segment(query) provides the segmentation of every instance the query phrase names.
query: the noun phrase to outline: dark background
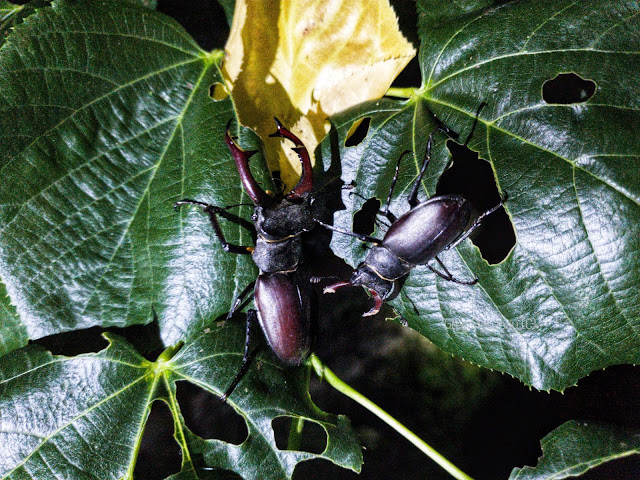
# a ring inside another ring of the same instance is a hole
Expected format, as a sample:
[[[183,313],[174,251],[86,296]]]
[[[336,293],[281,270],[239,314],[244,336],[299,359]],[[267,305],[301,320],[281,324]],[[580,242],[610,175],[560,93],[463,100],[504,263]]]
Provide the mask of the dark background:
[[[418,334],[393,322],[384,322],[384,315],[362,319],[361,314],[369,307],[363,290],[355,298],[352,290],[324,297],[320,305],[317,353],[339,377],[386,410],[475,479],[506,479],[514,466],[536,465],[542,437],[567,420],[599,420],[635,428],[639,428],[640,369],[626,365],[612,367],[592,374],[561,394],[534,391],[510,377],[471,365],[442,352]],[[364,445],[364,466],[360,476],[325,461],[316,460],[299,464],[293,477],[300,480],[323,478],[372,480],[419,479],[450,479],[449,475],[382,421],[329,386],[312,378],[311,397],[322,410],[349,416]],[[178,388],[179,402],[189,428],[201,436],[241,443],[247,435],[244,421],[228,405],[222,405],[215,396],[183,381]],[[180,470],[180,451],[173,437],[173,421],[163,402],[155,402],[146,428],[134,478],[138,480],[161,479]],[[223,12],[215,0],[159,0],[158,9],[179,21],[205,49],[223,48],[229,31]],[[454,166],[443,175],[437,193],[453,192],[467,194],[471,200],[498,198],[490,169],[471,152],[461,146],[450,144]],[[515,240],[507,216],[502,213],[491,217],[475,241],[489,261],[498,263],[508,252]],[[100,328],[64,334],[37,341],[56,353],[73,354],[105,347]],[[640,456],[634,455],[593,469],[581,479],[640,479]],[[568,103],[589,93],[589,86],[578,80],[569,78],[550,85],[544,96],[548,101]],[[409,0],[392,1],[406,36],[417,45],[415,4]],[[126,337],[142,350],[150,349],[139,341],[153,336],[153,325],[113,330]],[[321,453],[326,439],[321,429],[312,425],[307,427],[302,449]],[[393,85],[398,86],[419,86],[421,76],[415,58]],[[328,252],[324,252],[319,268],[347,277],[350,269]],[[288,423],[279,421],[273,426],[285,449]],[[148,357],[154,359],[158,352],[150,351]]]

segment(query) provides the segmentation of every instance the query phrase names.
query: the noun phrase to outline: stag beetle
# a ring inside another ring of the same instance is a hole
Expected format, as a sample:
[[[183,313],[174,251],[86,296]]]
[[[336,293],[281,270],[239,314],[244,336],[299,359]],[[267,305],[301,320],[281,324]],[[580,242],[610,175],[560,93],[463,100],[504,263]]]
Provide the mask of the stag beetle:
[[[175,203],[175,208],[185,204],[200,205],[208,215],[216,236],[225,251],[237,254],[252,254],[253,260],[260,272],[256,280],[252,282],[240,293],[227,317],[229,319],[253,289],[256,308],[248,310],[245,348],[241,366],[230,386],[221,397],[222,402],[226,400],[246,373],[256,352],[250,350],[251,327],[258,321],[269,346],[280,360],[287,365],[300,365],[308,354],[311,346],[311,315],[310,296],[307,286],[299,280],[298,267],[302,259],[302,233],[312,229],[315,225],[312,213],[312,168],[308,152],[298,137],[286,129],[276,117],[277,130],[269,137],[282,137],[293,142],[302,166],[301,177],[297,185],[287,194],[281,192],[273,194],[262,189],[251,173],[248,159],[257,151],[243,151],[229,134],[230,121],[226,127],[225,141],[233,156],[243,187],[255,206],[252,218],[257,236],[255,247],[241,246],[228,243],[225,239],[217,217],[228,214],[224,208],[190,199],[183,199]]]
[[[418,201],[418,190],[430,160],[434,132],[428,138],[425,157],[421,169],[409,195],[408,200],[410,210],[397,219],[388,209],[397,179],[401,161],[407,151],[402,154],[398,160],[383,214],[391,224],[382,240],[373,237],[339,229],[316,220],[321,225],[339,233],[349,235],[373,244],[365,259],[354,271],[349,281],[338,282],[324,288],[324,293],[334,293],[336,289],[348,286],[363,286],[369,290],[374,300],[374,306],[362,316],[370,316],[378,313],[384,300],[398,292],[403,280],[413,268],[419,265],[425,265],[433,272],[446,280],[465,285],[472,285],[478,282],[477,278],[471,281],[462,281],[454,278],[437,255],[442,252],[456,246],[470,235],[480,224],[482,220],[500,208],[507,199],[506,192],[501,198],[499,203],[478,216],[474,216],[472,204],[461,195],[447,195],[435,196],[422,203]],[[444,274],[429,264],[434,259],[443,270]],[[472,133],[477,120],[477,116],[471,131]],[[443,130],[449,135],[450,130]]]

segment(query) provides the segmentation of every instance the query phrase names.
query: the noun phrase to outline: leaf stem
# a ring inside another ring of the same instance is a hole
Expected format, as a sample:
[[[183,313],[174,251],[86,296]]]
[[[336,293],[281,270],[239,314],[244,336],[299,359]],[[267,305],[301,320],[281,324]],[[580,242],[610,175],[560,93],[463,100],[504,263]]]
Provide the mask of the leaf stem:
[[[389,96],[403,98],[412,98],[416,93],[417,89],[413,87],[407,87],[403,88],[397,87],[390,87],[384,95]]]
[[[321,379],[325,379],[331,386],[345,395],[358,403],[373,413],[403,436],[456,479],[461,480],[473,480],[471,477],[464,473],[438,452],[397,420],[377,405],[345,383],[339,378],[313,353],[310,357],[311,363],[316,373]]]
[[[301,444],[302,433],[304,425],[304,419],[301,417],[294,417],[296,418],[291,418],[291,422],[289,435],[288,439],[287,450],[300,450]]]

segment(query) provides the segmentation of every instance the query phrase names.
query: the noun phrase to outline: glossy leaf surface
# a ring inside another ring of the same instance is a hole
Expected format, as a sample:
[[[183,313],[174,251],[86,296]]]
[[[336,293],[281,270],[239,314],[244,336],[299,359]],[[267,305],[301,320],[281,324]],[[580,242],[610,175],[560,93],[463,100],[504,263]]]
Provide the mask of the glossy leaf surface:
[[[241,445],[233,445],[217,440],[204,440],[187,430],[176,397],[176,380],[188,380],[218,395],[226,389],[240,362],[241,324],[229,324],[202,335],[172,358],[149,362],[137,354],[128,343],[116,336],[109,336],[110,346],[101,352],[73,357],[54,356],[37,347],[27,347],[0,358],[0,374],[2,423],[0,429],[0,479],[55,479],[131,478],[148,413],[154,399],[164,398],[176,421],[175,437],[182,450],[182,471],[170,478],[208,478],[201,462],[196,465],[194,461],[202,455],[206,464],[234,471],[246,479],[275,479],[290,478],[296,463],[311,458],[327,458],[342,466],[358,469],[362,461],[360,448],[346,419],[320,412],[311,402],[299,379],[300,370],[284,370],[272,356],[262,362],[262,371],[250,373],[229,400],[247,422],[249,435]],[[300,416],[320,424],[327,432],[328,448],[321,454],[280,450],[276,447],[272,426],[272,419],[283,414]]]
[[[0,478],[14,479],[93,478],[117,478],[132,470],[135,453],[135,446],[141,435],[155,387],[146,362],[128,344],[114,337],[110,346],[102,352],[73,358],[54,356],[38,347],[27,347],[0,358],[0,374],[2,389],[0,408],[2,412],[0,470]]]
[[[510,480],[535,480],[552,479],[557,480],[573,477],[577,477],[589,470],[609,461],[626,456],[640,453],[640,434],[619,428],[612,425],[584,422],[569,421],[554,430],[541,440],[543,454],[536,467],[525,467],[521,469],[514,469],[510,476]]]
[[[169,346],[229,309],[235,295],[256,275],[251,259],[224,254],[216,240],[205,214],[192,208],[174,212],[173,203],[186,196],[221,205],[246,203],[234,165],[223,139],[226,123],[235,117],[230,100],[215,102],[209,96],[209,86],[221,80],[218,65],[221,53],[204,53],[176,22],[158,13],[126,3],[111,2],[60,4],[40,11],[21,24],[0,51],[0,107],[6,112],[0,119],[0,134],[3,139],[0,163],[3,179],[0,189],[0,276],[18,317],[2,312],[8,318],[19,318],[31,339],[90,326],[123,326],[150,321],[156,313],[163,342]],[[251,234],[236,224],[224,222],[228,240],[251,245]],[[247,218],[251,210],[244,206],[235,212]],[[261,163],[255,159],[259,177]]]
[[[521,1],[466,15],[423,32],[420,55],[424,86],[409,102],[381,101],[359,107],[335,119],[340,139],[343,181],[356,186],[342,196],[347,209],[336,214],[336,226],[351,230],[353,218],[367,198],[377,197],[384,205],[397,159],[406,148],[415,152],[403,162],[391,209],[397,216],[408,209],[406,198],[422,163],[427,138],[437,127],[428,109],[466,140],[481,102],[486,102],[469,146],[491,165],[499,192],[510,194],[506,209],[518,240],[508,257],[498,265],[488,265],[468,239],[454,251],[445,251],[440,257],[457,279],[470,280],[477,275],[479,283],[472,287],[447,282],[420,266],[409,275],[402,294],[391,303],[412,326],[445,350],[473,362],[508,373],[539,389],[563,389],[593,370],[613,364],[640,362],[640,229],[640,154],[638,101],[640,57],[640,19],[636,2],[610,1],[595,10],[590,2]],[[576,104],[547,104],[542,97],[542,86],[562,72],[574,72],[598,85],[593,97]],[[422,186],[422,199],[434,194],[438,178],[450,160],[443,133],[437,131],[432,161]],[[358,240],[334,235],[333,250],[355,267],[367,253]],[[369,134],[358,146],[344,147],[344,137],[355,120],[370,117]]]
[[[123,478],[133,473],[138,447],[152,400],[162,398],[169,406],[176,424],[175,437],[182,450],[184,468],[171,479],[211,478],[203,464],[233,470],[245,478],[290,478],[297,463],[317,456],[358,471],[362,462],[360,447],[347,420],[322,413],[310,402],[302,369],[283,370],[270,355],[258,357],[259,372],[250,372],[228,401],[247,421],[250,436],[240,446],[202,439],[187,430],[176,402],[175,381],[187,379],[218,395],[226,390],[241,362],[245,329],[240,320],[218,328],[212,320],[228,311],[236,296],[257,275],[251,257],[226,254],[214,235],[208,217],[198,208],[173,209],[174,202],[186,197],[223,206],[244,204],[233,210],[244,222],[220,220],[228,242],[252,246],[252,234],[246,227],[252,213],[224,138],[226,124],[236,117],[231,98],[215,101],[210,96],[211,86],[222,81],[219,68],[222,52],[204,53],[176,22],[154,11],[127,3],[111,2],[59,2],[33,15],[12,33],[0,51],[0,106],[7,114],[0,117],[2,183],[0,187],[0,353],[10,352],[34,338],[94,326],[128,326],[157,319],[159,334],[166,346],[188,339],[178,356],[163,354],[157,362],[147,362],[125,342],[116,338],[106,351],[71,358],[55,356],[31,346],[3,356],[1,450],[11,454],[3,459],[0,478]],[[328,448],[321,454],[278,450],[271,423],[279,415],[300,416],[320,424],[327,431]],[[232,121],[231,133],[244,149],[260,149],[258,138]],[[269,176],[259,153],[250,163],[257,179],[264,183]]]

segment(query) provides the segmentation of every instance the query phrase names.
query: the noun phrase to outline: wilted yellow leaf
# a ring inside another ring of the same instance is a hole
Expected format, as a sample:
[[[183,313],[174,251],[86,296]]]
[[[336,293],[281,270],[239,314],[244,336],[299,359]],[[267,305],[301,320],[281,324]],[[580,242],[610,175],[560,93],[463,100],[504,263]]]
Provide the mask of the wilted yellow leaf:
[[[271,169],[280,169],[282,178],[289,188],[298,181],[300,162],[287,143],[266,137],[274,131],[273,116],[277,117],[303,141],[313,156],[314,149],[327,132],[327,117],[364,101],[381,97],[398,74],[415,55],[415,50],[399,31],[397,19],[387,0],[238,0],[230,36],[226,46],[227,56],[224,69],[241,123],[254,129],[265,140],[265,152]]]

